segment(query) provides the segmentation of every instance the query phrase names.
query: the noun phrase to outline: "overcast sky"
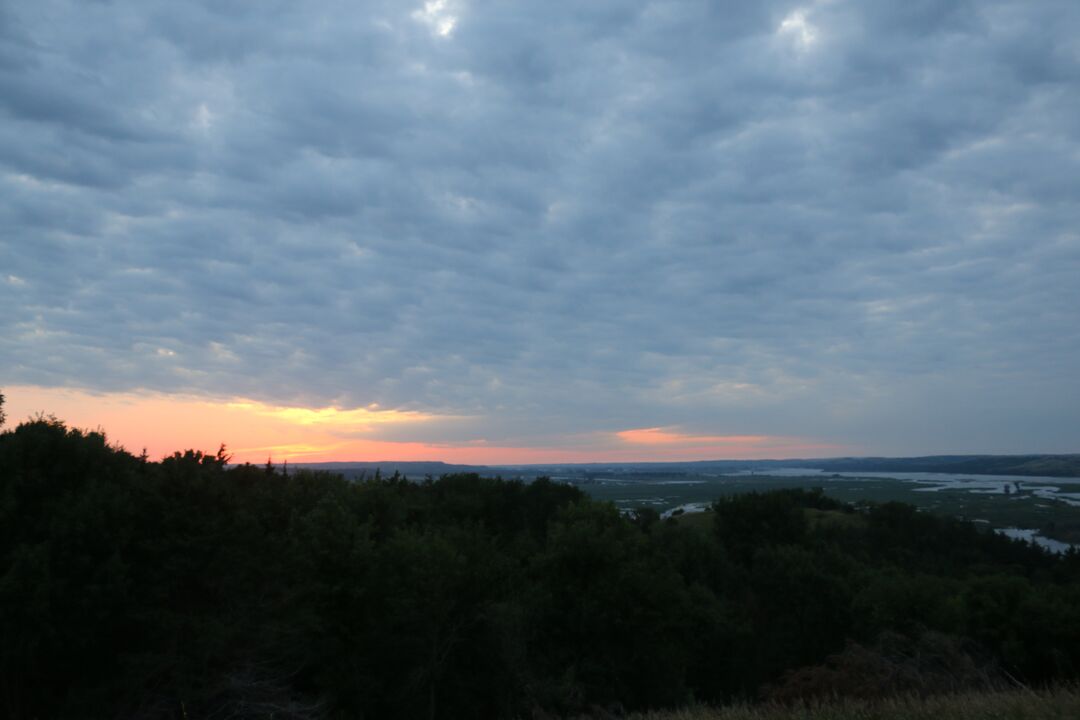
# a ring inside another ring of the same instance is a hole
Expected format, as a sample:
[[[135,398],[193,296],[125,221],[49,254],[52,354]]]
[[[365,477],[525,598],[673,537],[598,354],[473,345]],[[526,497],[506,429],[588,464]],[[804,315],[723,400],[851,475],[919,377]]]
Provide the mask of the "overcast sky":
[[[493,447],[520,459],[1080,451],[1080,4],[1076,0],[667,2],[452,0],[417,2],[9,0],[0,4],[0,381],[15,412],[64,412],[59,396],[122,400],[136,416],[140,401],[259,408],[264,415],[319,424],[341,441],[328,456],[359,451],[349,438],[459,453]]]

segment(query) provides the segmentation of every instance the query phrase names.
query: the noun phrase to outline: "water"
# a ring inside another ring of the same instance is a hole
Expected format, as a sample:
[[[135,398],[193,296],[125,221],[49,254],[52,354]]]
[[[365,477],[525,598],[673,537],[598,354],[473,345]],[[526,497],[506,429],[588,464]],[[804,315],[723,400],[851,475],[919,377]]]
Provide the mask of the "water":
[[[1042,547],[1053,553],[1059,554],[1063,554],[1069,551],[1073,546],[1069,544],[1039,535],[1037,530],[1032,529],[1010,528],[999,528],[995,531],[1013,539],[1024,540]]]
[[[960,473],[904,472],[831,472],[808,468],[782,468],[762,471],[742,471],[726,474],[730,476],[746,476],[753,475],[783,477],[819,477],[823,479],[857,479],[862,478],[906,480],[916,482],[975,482],[1000,486],[1006,483],[1012,484],[1018,482],[1024,485],[1031,483],[1056,486],[1073,485],[1080,491],[1080,478],[1067,478],[1048,476],[1029,476],[991,475]]]
[[[704,512],[709,509],[711,503],[703,502],[693,502],[691,503],[686,503],[670,509],[661,514],[661,518],[666,519],[673,516],[678,510],[682,510],[686,513],[697,513]]]

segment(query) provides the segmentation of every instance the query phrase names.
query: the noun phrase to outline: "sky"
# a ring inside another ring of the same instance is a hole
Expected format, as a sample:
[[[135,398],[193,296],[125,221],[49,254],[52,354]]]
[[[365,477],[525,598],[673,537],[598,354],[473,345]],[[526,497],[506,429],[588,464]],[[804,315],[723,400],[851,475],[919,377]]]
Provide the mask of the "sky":
[[[1073,0],[564,1],[106,0],[8,0],[0,4],[0,379],[10,426],[42,412],[93,429],[136,453],[229,447],[237,460],[436,460],[501,463],[1080,451],[1080,4]]]

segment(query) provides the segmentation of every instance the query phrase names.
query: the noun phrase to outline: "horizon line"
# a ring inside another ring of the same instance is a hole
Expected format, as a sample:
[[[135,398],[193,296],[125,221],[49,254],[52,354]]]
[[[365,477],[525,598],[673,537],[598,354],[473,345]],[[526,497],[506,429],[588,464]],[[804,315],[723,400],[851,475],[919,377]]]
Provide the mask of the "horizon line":
[[[307,462],[303,461],[294,461],[289,464],[298,466],[311,465],[410,464],[438,464],[467,467],[516,468],[563,466],[659,465],[688,464],[738,463],[743,464],[762,462],[798,462],[817,463],[842,460],[910,460],[952,458],[1023,458],[1027,457],[1050,458],[1069,458],[1080,457],[1080,452],[1068,453],[1033,453],[967,453],[920,455],[847,455],[815,458],[797,457],[739,459],[671,460],[595,461],[580,461],[533,463],[456,463],[443,460],[344,460]],[[290,462],[287,458],[282,463]],[[229,463],[239,465],[246,463]]]

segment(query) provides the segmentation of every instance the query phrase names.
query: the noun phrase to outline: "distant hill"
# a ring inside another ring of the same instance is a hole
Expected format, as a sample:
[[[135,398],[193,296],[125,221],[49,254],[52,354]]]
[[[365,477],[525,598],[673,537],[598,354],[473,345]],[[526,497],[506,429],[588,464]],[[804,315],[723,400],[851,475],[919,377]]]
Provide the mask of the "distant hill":
[[[856,457],[812,459],[714,460],[686,462],[563,464],[555,465],[525,465],[500,468],[528,475],[567,475],[578,476],[590,473],[618,473],[627,474],[664,472],[672,474],[729,473],[753,471],[764,473],[777,469],[802,468],[832,472],[928,472],[1031,476],[1080,477],[1080,454],[1064,455],[947,455],[900,458],[878,457]]]
[[[459,473],[471,473],[508,478],[548,476],[553,477],[579,477],[594,473],[634,475],[662,472],[668,474],[734,473],[752,471],[763,473],[778,469],[803,468],[828,472],[928,472],[993,475],[1080,477],[1080,454],[1065,455],[948,455],[899,458],[881,457],[854,457],[811,459],[717,460],[678,462],[583,463],[521,465],[465,465],[431,461],[356,461],[309,463],[290,463],[290,467],[337,472],[349,478],[373,475],[377,469],[385,476],[398,472],[413,480]]]

